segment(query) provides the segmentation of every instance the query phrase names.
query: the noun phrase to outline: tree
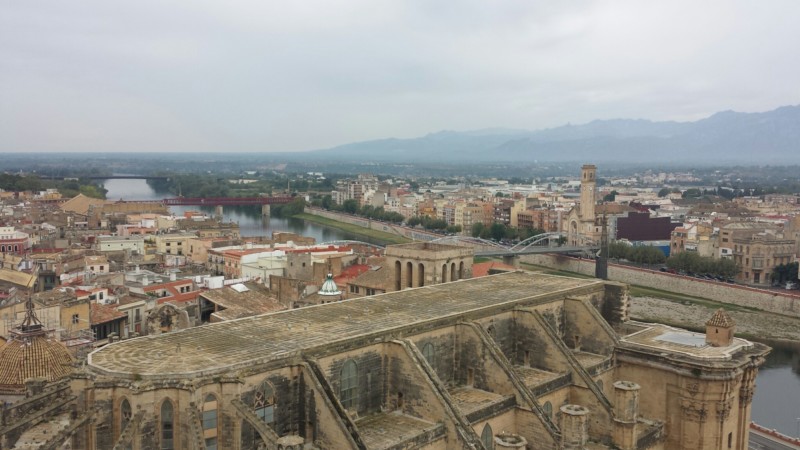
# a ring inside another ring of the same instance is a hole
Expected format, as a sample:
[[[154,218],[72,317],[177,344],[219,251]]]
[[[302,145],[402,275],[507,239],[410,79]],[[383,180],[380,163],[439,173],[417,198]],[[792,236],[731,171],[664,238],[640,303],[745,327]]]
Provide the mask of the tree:
[[[472,224],[471,231],[471,236],[474,237],[480,237],[484,231],[485,225],[481,222],[477,222]]]
[[[446,227],[446,231],[450,233],[459,233],[462,231],[462,227],[459,225],[450,225]]]
[[[665,197],[670,194],[671,190],[670,189],[665,187],[658,191],[658,197],[661,198]]]
[[[354,214],[358,211],[358,204],[356,200],[352,199],[348,199],[343,202],[342,206],[342,210],[347,213]]]
[[[699,190],[701,189],[695,188],[692,188],[685,190],[682,195],[682,198],[686,199],[687,198],[698,198],[702,196],[702,191]]]
[[[614,202],[616,197],[618,194],[619,193],[615,190],[612,190],[610,193],[604,196],[603,201],[610,202]]]
[[[332,202],[332,196],[330,195],[324,195],[322,199],[321,204],[322,208],[326,209],[326,210],[331,208]]]
[[[506,235],[506,226],[501,223],[493,223],[489,230],[489,234],[493,240],[499,240],[503,239]]]
[[[608,257],[614,259],[620,260],[621,259],[628,259],[628,255],[632,248],[630,245],[622,242],[615,242],[617,241],[609,243],[608,249]]]

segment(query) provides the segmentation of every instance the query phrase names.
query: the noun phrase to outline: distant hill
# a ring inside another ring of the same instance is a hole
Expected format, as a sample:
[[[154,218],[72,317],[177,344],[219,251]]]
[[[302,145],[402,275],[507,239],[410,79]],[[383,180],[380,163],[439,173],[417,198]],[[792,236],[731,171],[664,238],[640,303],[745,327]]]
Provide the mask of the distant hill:
[[[392,162],[489,161],[525,161],[660,162],[703,163],[800,164],[800,106],[785,106],[772,111],[760,113],[719,112],[707,118],[693,122],[657,122],[627,119],[599,120],[580,125],[570,125],[534,131],[506,129],[489,129],[463,132],[443,131],[412,139],[385,139],[347,144],[328,149],[303,153],[308,156],[317,156],[332,160],[359,160]]]

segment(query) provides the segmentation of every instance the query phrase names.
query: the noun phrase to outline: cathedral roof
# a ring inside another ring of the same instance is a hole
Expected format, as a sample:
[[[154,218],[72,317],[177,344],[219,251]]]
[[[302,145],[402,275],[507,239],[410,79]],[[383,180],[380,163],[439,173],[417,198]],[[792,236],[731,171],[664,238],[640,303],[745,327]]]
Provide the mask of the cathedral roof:
[[[714,314],[706,323],[707,326],[712,326],[725,328],[732,327],[736,324],[727,312],[720,308]]]
[[[583,294],[594,289],[603,290],[603,282],[598,280],[573,279],[548,275],[511,272],[365,297],[210,324],[159,335],[150,335],[127,340],[100,348],[89,355],[89,367],[101,373],[129,376],[134,373],[144,377],[172,378],[201,372],[210,373],[283,359],[302,351],[309,351],[361,337],[393,332],[413,324],[439,323],[444,318],[456,319],[467,314],[477,314],[497,308],[511,308],[517,305],[551,301],[579,292]]]

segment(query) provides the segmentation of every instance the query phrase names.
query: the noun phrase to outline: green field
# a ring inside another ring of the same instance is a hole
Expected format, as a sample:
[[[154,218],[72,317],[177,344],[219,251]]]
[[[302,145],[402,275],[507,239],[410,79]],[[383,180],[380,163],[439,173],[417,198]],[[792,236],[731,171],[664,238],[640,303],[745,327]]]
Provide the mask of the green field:
[[[384,244],[400,244],[412,242],[411,240],[404,237],[389,233],[369,229],[319,216],[306,213],[302,213],[293,216],[293,217],[316,223],[374,239]]]

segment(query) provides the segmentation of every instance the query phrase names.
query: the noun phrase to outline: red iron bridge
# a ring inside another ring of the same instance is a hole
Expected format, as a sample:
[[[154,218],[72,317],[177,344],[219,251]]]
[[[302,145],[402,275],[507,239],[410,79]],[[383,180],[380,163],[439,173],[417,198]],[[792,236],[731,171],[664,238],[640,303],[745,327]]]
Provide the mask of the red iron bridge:
[[[286,194],[282,195],[254,197],[211,197],[201,198],[185,197],[167,198],[160,200],[121,200],[116,203],[159,203],[165,206],[206,206],[215,207],[215,215],[222,216],[222,208],[225,206],[262,206],[262,215],[268,216],[270,212],[270,205],[288,204],[294,200],[294,196]]]

